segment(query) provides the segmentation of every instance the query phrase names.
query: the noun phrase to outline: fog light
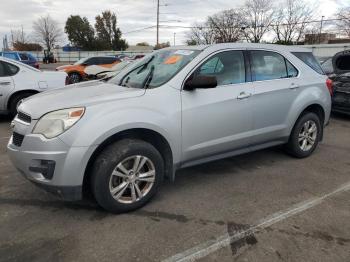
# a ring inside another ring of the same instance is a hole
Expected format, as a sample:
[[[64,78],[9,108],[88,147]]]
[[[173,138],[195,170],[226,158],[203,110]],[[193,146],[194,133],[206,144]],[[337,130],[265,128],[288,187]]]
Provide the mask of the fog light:
[[[55,168],[55,161],[51,160],[37,160],[34,162],[38,163],[34,166],[30,166],[29,169],[29,171],[37,173],[41,173],[40,174],[47,179],[51,180],[53,176]]]

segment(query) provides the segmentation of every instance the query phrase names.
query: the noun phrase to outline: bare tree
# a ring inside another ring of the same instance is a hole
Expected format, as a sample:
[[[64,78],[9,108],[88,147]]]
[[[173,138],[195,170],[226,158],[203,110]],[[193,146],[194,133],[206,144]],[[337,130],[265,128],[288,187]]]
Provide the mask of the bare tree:
[[[278,7],[278,11],[275,12],[275,19],[274,24],[272,28],[276,35],[276,42],[284,44],[289,44],[300,41],[304,36],[310,21],[313,19],[315,7],[311,6],[309,2],[304,2],[304,0],[286,0]]]
[[[214,34],[212,30],[209,26],[207,22],[206,23],[200,24],[195,24],[187,34],[187,39],[188,37],[187,44],[190,45],[204,45],[211,44],[215,43]]]
[[[349,7],[341,8],[337,14],[337,18],[340,20],[337,23],[337,27],[340,31],[341,34],[345,34],[346,35],[350,38],[350,5]]]
[[[34,22],[33,27],[35,37],[36,37],[37,41],[44,45],[46,49],[50,50],[60,41],[63,34],[63,32],[59,26],[58,22],[54,20],[48,15],[47,16],[39,18],[38,20]]]
[[[218,13],[212,16],[208,17],[206,22],[202,24],[195,24],[187,36],[188,38],[187,44],[208,44],[219,43],[236,42],[242,38],[242,32],[241,28],[242,20],[241,14],[236,10],[230,9]]]
[[[271,25],[274,20],[274,12],[273,5],[271,0],[247,0],[244,5],[242,9],[243,25],[244,29],[243,32],[245,37],[247,41],[251,42],[258,43],[262,40],[263,36],[271,29]]]
[[[234,9],[229,9],[231,10],[226,10],[208,18],[208,22],[207,23],[213,33],[215,42],[218,43],[236,42],[242,38],[242,14]]]

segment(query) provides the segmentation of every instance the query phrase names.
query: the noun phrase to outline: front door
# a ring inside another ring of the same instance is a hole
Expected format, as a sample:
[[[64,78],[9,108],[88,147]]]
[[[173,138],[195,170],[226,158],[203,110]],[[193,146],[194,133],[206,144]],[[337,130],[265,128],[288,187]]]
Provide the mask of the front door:
[[[244,55],[243,51],[224,51],[213,55],[197,68],[193,74],[198,75],[216,76],[218,87],[209,89],[196,89],[192,91],[182,90],[182,134],[183,162],[195,161],[199,159],[213,156],[219,154],[228,153],[232,151],[249,147],[250,143],[250,135],[253,125],[252,108],[250,102],[252,92],[253,92],[251,83],[246,81],[246,71]]]

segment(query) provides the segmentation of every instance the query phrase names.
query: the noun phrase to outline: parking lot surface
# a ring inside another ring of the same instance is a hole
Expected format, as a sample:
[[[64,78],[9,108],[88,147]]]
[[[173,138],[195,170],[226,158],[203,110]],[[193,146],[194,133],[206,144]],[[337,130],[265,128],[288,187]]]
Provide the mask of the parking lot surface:
[[[23,179],[11,164],[6,153],[6,145],[10,136],[9,119],[5,117],[0,117],[0,261],[174,261],[184,259],[196,259],[203,261],[350,261],[350,117],[336,115],[332,117],[330,124],[326,129],[324,140],[315,153],[309,158],[300,160],[289,157],[278,147],[210,163],[178,171],[175,183],[165,182],[159,194],[143,209],[128,214],[114,215],[105,212],[90,201],[75,203],[64,203]]]

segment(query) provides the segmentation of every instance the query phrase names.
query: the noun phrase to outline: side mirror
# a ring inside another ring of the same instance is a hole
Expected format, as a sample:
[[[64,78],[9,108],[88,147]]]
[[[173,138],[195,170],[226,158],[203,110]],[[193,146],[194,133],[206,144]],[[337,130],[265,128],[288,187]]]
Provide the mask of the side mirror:
[[[188,79],[185,84],[184,89],[185,90],[193,90],[199,88],[207,89],[208,88],[213,88],[217,87],[217,80],[215,76],[208,76],[202,75],[198,75],[197,76],[193,76],[193,77]]]
[[[85,62],[85,63],[80,64],[83,66],[88,66],[89,64]]]

